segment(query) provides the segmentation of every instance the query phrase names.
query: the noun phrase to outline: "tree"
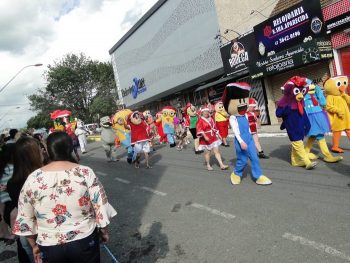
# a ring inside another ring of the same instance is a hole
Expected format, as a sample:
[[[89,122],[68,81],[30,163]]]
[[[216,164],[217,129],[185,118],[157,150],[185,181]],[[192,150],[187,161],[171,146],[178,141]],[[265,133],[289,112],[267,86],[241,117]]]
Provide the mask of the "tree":
[[[27,128],[36,128],[34,129],[44,128],[48,129],[53,126],[53,123],[51,119],[50,120],[50,115],[42,112],[40,112],[35,116],[30,118],[27,122]]]
[[[110,63],[95,61],[81,53],[79,55],[71,54],[67,54],[59,61],[55,61],[53,65],[49,65],[47,71],[44,75],[48,85],[29,97],[32,109],[44,113],[49,113],[56,109],[67,109],[72,111],[73,116],[77,117],[87,122],[93,121],[94,115],[108,112],[107,116],[115,111],[117,95],[112,66]],[[98,101],[93,106],[94,101]]]

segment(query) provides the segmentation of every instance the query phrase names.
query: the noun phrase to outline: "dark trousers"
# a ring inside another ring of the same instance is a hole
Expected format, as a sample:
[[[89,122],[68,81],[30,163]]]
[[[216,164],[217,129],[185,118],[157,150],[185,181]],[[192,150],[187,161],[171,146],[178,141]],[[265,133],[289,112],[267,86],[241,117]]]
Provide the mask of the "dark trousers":
[[[98,232],[96,229],[91,235],[83,239],[70,242],[61,245],[49,246],[39,246],[40,250],[42,254],[42,258],[44,263],[75,263],[79,262],[88,263],[100,263],[100,258],[99,237]]]

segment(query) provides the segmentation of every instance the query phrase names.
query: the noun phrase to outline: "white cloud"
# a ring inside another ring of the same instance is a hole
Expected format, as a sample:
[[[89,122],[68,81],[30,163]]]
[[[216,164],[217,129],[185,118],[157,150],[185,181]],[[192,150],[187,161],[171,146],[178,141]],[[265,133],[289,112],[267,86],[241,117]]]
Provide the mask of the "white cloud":
[[[48,64],[53,64],[54,60],[60,59],[65,53],[77,53],[82,52],[94,59],[108,62],[110,58],[108,51],[137,20],[157,1],[155,0],[45,0],[0,0],[0,71],[0,88],[24,66],[37,63],[43,63],[44,67],[31,67],[24,70],[0,95],[0,119],[6,113],[5,117],[0,122],[0,130],[3,126],[24,127],[28,118],[36,114],[29,111],[29,103],[25,96],[36,92],[36,89],[45,85],[45,81],[42,76]]]

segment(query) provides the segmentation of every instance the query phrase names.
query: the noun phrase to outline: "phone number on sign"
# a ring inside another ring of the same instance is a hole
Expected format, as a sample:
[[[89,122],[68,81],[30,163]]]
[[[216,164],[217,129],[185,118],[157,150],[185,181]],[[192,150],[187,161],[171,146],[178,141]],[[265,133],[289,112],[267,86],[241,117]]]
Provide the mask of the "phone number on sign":
[[[279,38],[279,40],[275,41],[275,44],[276,46],[283,43],[293,39],[300,36],[301,35],[300,31],[295,31],[297,32],[294,32],[290,34],[283,37]]]

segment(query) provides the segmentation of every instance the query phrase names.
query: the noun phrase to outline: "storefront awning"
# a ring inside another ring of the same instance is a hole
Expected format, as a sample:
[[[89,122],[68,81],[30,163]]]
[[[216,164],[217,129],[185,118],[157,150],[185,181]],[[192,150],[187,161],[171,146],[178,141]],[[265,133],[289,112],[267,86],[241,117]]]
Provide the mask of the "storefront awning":
[[[195,91],[196,92],[206,89],[206,88],[214,86],[225,82],[231,80],[237,76],[227,76],[229,77],[220,78],[220,79],[206,84],[198,87]]]

